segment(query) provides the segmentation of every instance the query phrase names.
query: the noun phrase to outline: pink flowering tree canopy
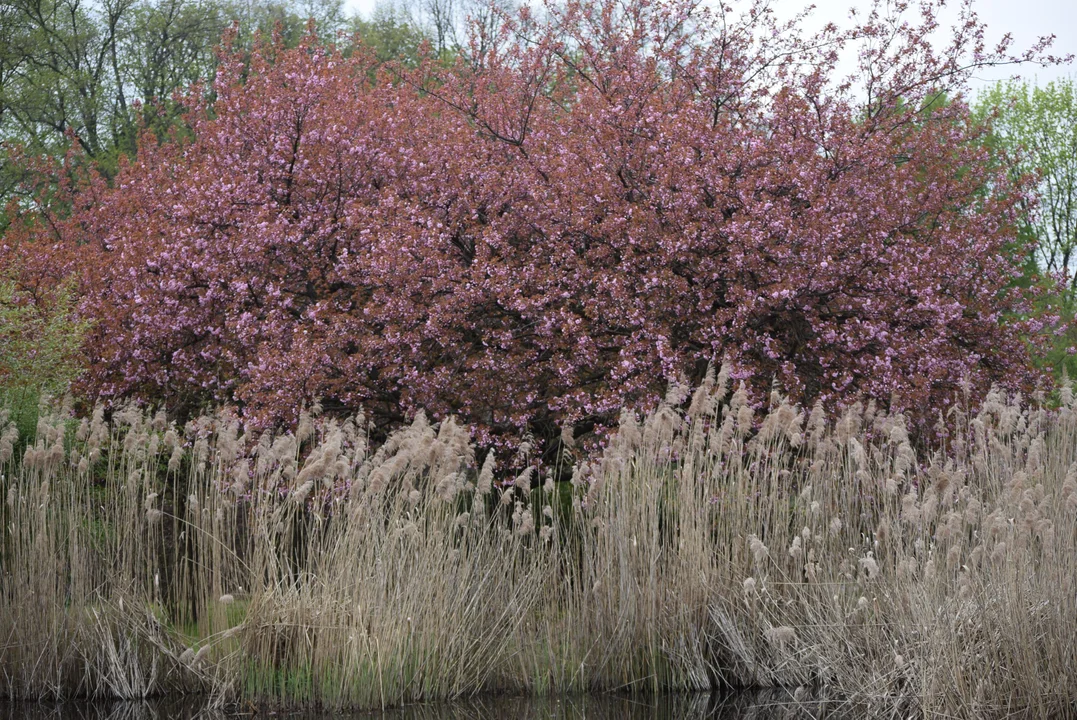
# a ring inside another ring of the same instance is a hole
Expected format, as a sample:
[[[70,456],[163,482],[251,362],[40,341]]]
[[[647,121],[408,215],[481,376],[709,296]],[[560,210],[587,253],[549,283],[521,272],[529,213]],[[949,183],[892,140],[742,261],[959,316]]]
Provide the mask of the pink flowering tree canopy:
[[[225,52],[210,104],[191,101],[188,140],[146,138],[110,184],[94,177],[73,191],[71,214],[12,225],[6,250],[48,257],[37,265],[79,275],[82,313],[93,320],[85,390],[106,398],[143,397],[186,407],[208,401],[235,401],[256,424],[288,420],[316,397],[328,408],[365,408],[386,424],[422,407],[435,416],[458,415],[487,439],[528,430],[552,438],[558,426],[607,424],[621,408],[653,405],[671,377],[699,380],[709,363],[724,362],[764,390],[774,382],[796,401],[829,405],[871,397],[914,413],[944,409],[965,391],[980,395],[994,382],[1028,390],[1043,380],[1031,362],[1049,319],[1031,317],[1035,291],[1016,287],[1015,212],[1028,190],[993,164],[959,91],[976,65],[1040,58],[1043,45],[1016,59],[1005,46],[986,49],[983,29],[967,6],[945,47],[931,44],[938,3],[925,1],[914,18],[888,15],[883,4],[851,28],[801,33],[801,19],[779,25],[760,2],[739,15],[681,1],[579,2],[505,18],[495,37],[477,33],[455,65],[432,56],[414,68],[382,67],[363,50],[344,55],[312,35],[293,51],[265,44],[248,59]],[[841,77],[839,58],[851,55],[859,62],[852,77]]]

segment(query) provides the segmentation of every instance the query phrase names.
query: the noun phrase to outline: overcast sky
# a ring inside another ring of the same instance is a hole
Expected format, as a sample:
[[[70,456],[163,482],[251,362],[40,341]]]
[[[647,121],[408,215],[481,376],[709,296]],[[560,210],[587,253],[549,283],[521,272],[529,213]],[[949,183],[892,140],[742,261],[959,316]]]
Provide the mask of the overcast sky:
[[[976,0],[975,7],[982,20],[987,23],[989,47],[1009,31],[1015,37],[1015,49],[1027,48],[1041,35],[1057,35],[1053,51],[1060,55],[1070,53],[1077,54],[1077,0]],[[1077,67],[1071,66],[1043,68],[1029,66],[1020,68],[996,68],[981,73],[973,83],[973,89],[985,83],[1019,74],[1026,79],[1043,84],[1061,76],[1077,76]],[[848,19],[848,11],[851,6],[867,8],[871,0],[815,0],[816,9],[813,14],[817,22],[833,21],[843,25]],[[345,0],[346,7],[368,16],[378,2],[391,4],[392,0]],[[809,4],[798,0],[775,0],[774,6],[779,12],[792,14]],[[950,0],[952,5],[957,5],[957,0]]]
[[[1077,54],[1077,0],[975,0],[973,7],[987,27],[988,48],[992,48],[1008,31],[1014,38],[1013,50],[1015,54],[1031,46],[1039,37],[1052,34],[1057,35],[1051,51],[1055,55]],[[985,69],[978,73],[971,84],[973,90],[988,83],[1018,75],[1025,79],[1043,84],[1062,76],[1077,76],[1077,66],[1072,65],[1045,67],[1026,65]],[[848,19],[848,9],[853,6],[864,9],[870,6],[869,0],[815,0],[816,9],[813,14],[820,22],[824,19],[841,24]],[[956,20],[958,0],[950,0],[943,23],[945,27]],[[790,8],[790,13],[807,4],[793,0],[775,0],[775,8]]]

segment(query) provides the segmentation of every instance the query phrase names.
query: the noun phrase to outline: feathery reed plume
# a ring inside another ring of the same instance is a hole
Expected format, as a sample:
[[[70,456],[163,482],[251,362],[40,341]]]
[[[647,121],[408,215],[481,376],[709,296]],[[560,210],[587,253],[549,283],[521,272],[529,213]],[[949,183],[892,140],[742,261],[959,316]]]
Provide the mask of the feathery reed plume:
[[[495,493],[495,455],[488,451],[479,468],[467,431],[450,418],[434,424],[422,412],[376,447],[368,447],[364,418],[336,419],[305,412],[297,429],[249,437],[228,409],[174,428],[163,415],[125,406],[107,422],[100,407],[76,426],[60,414],[43,412],[35,440],[16,456],[17,432],[0,409],[0,557],[5,574],[0,600],[0,692],[12,697],[129,696],[208,690],[219,700],[370,708],[484,692],[567,692],[591,689],[696,690],[725,686],[827,687],[850,703],[887,701],[904,712],[1000,716],[1021,708],[1038,714],[1065,713],[1077,700],[1077,535],[1077,415],[1069,405],[1051,411],[993,391],[972,417],[951,416],[950,452],[918,457],[901,416],[854,405],[831,425],[818,406],[808,415],[779,396],[757,418],[742,387],[728,397],[729,374],[724,367],[693,392],[688,409],[667,402],[640,420],[629,409],[599,455],[581,458],[563,487],[549,472],[535,489],[534,447],[524,447],[511,466],[526,468]],[[688,400],[682,387],[667,399]]]

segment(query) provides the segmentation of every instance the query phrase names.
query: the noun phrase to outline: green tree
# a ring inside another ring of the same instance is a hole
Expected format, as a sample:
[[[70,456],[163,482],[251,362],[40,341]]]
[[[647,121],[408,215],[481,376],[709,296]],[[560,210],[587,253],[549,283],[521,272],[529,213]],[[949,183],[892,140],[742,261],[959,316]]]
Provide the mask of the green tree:
[[[235,24],[234,48],[251,50],[257,37],[275,35],[284,47],[295,47],[306,33],[311,20],[324,38],[340,32],[357,31],[385,59],[402,55],[415,60],[423,36],[402,18],[382,14],[369,22],[348,19],[339,0],[4,0],[0,5],[0,163],[0,208],[4,207],[27,179],[27,158],[58,158],[75,142],[84,158],[107,178],[114,176],[121,156],[134,154],[141,129],[147,126],[161,138],[178,123],[185,107],[172,96],[202,81],[208,93],[217,67],[217,51],[225,31]],[[0,209],[0,233],[7,225],[7,215]]]
[[[118,42],[124,16],[131,8],[133,0],[105,0],[96,6],[77,0],[7,0],[3,19],[5,40],[0,84],[0,129],[5,137],[15,137],[33,147],[47,150],[66,143],[67,133],[73,133],[82,149],[90,157],[99,158],[124,137],[122,126],[126,125],[119,65]]]
[[[240,26],[236,42],[241,47],[251,48],[253,38],[257,35],[265,37],[276,35],[285,48],[296,47],[306,34],[308,22],[313,22],[320,36],[329,38],[346,29],[348,19],[343,10],[343,0],[256,0],[249,2],[235,0],[227,5],[231,16]]]
[[[421,45],[429,38],[396,7],[382,5],[377,7],[369,20],[358,17],[352,18],[349,24],[350,31],[359,37],[360,42],[372,50],[379,62],[399,61],[412,66],[419,62]]]
[[[183,108],[171,98],[174,92],[211,79],[216,65],[216,49],[224,32],[234,20],[235,12],[226,3],[209,0],[144,0],[134,5],[124,19],[121,36],[117,45],[118,54],[117,81],[118,103],[125,114],[129,114],[126,99],[128,95],[144,104],[141,121],[160,134],[174,123]]]
[[[62,395],[81,371],[80,348],[90,324],[76,317],[71,283],[64,284],[41,297],[17,289],[14,282],[0,278],[0,413],[5,413],[15,422],[24,443],[32,441],[37,420],[39,403],[42,397]]]
[[[0,29],[5,40],[0,55],[0,137],[19,141],[39,151],[50,152],[67,145],[70,133],[84,152],[108,170],[110,156],[132,151],[137,121],[134,102],[167,101],[175,90],[183,90],[198,81],[211,79],[216,65],[215,52],[224,30],[234,22],[239,23],[239,46],[248,45],[255,34],[278,32],[288,46],[297,44],[311,18],[325,35],[343,28],[340,0],[259,1],[246,3],[230,0],[6,0],[0,11]]]
[[[1030,86],[1027,82],[1011,81],[994,85],[979,97],[977,109],[982,117],[992,116],[992,141],[1004,151],[1010,163],[1010,172],[1016,175],[1031,174],[1038,178],[1036,195],[1038,202],[1023,215],[1023,232],[1037,241],[1036,260],[1042,271],[1067,276],[1066,304],[1072,305],[1077,296],[1077,193],[1077,95],[1073,79],[1065,79],[1042,87]]]

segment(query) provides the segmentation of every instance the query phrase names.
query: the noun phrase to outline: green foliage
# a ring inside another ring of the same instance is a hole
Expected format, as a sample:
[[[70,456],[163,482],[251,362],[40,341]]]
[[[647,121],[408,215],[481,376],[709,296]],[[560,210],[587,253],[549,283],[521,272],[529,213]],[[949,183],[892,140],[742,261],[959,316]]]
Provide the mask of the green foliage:
[[[240,45],[249,44],[256,34],[268,35],[276,31],[287,45],[297,45],[310,19],[327,35],[342,28],[341,0],[239,3],[228,0],[108,0],[90,5],[77,0],[11,0],[0,12],[0,34],[6,39],[0,53],[0,135],[42,151],[54,151],[67,146],[69,132],[84,151],[108,168],[114,167],[116,155],[133,151],[139,104],[164,103],[166,117],[174,116],[171,96],[197,82],[212,80],[216,65],[216,50],[224,31],[235,22]]]
[[[1016,284],[1025,287],[1039,286],[1042,291],[1036,310],[1046,315],[1060,314],[1059,332],[1053,337],[1052,346],[1040,362],[1054,369],[1056,374],[1077,375],[1077,335],[1072,322],[1077,310],[1077,275],[1074,271],[1077,260],[1077,93],[1073,79],[1065,79],[1040,87],[1013,80],[995,84],[978,97],[974,115],[978,121],[990,123],[991,131],[984,141],[992,148],[1012,179],[1029,178],[1034,179],[1034,193],[1022,207],[1015,248],[1035,248],[1023,259],[1023,272]],[[1064,276],[1066,280],[1061,293],[1049,276]]]
[[[16,290],[13,283],[3,281],[0,285],[0,389],[25,388],[50,393],[62,392],[80,370],[77,357],[80,344],[89,324],[75,317],[73,296],[69,287],[60,287],[47,303],[38,303]]]
[[[129,3],[109,2],[95,7],[72,0],[11,0],[0,14],[0,29],[5,40],[0,56],[0,124],[6,136],[16,135],[32,146],[45,149],[65,143],[65,134],[72,131],[85,152],[92,156],[100,155],[107,142],[106,128],[115,125],[114,114],[118,109],[107,89],[114,80],[111,65],[121,17]]]
[[[130,124],[143,124],[161,136],[175,125],[184,107],[172,97],[175,92],[184,91],[196,83],[212,80],[216,64],[216,47],[223,33],[233,23],[234,9],[223,2],[191,2],[187,0],[144,0],[133,6],[125,18],[123,35],[119,43],[118,77],[143,107],[139,116],[126,118]]]
[[[261,0],[260,2],[246,3],[236,2],[228,5],[230,15],[238,24],[237,42],[241,46],[250,48],[256,36],[267,37],[275,36],[286,47],[296,47],[307,33],[308,23],[313,22],[320,35],[331,37],[339,31],[345,30],[346,19],[343,10],[343,0]]]
[[[116,174],[122,156],[132,157],[144,127],[160,138],[182,125],[183,95],[200,82],[208,93],[218,65],[217,51],[225,31],[234,26],[233,48],[251,50],[259,38],[274,37],[284,47],[297,47],[312,21],[322,37],[357,33],[383,61],[400,57],[415,62],[424,36],[403,16],[381,10],[369,22],[345,15],[342,0],[104,0],[88,3],[82,0],[6,0],[0,6],[0,164],[0,232],[7,223],[1,207],[28,181],[26,158],[62,156],[73,142],[106,179]],[[63,181],[59,176],[49,178],[54,185]]]
[[[378,7],[370,20],[355,17],[350,23],[350,29],[358,37],[360,44],[372,50],[379,63],[398,61],[410,66],[416,65],[420,57],[420,49],[427,37],[420,29],[392,10],[382,7]]]
[[[69,287],[60,287],[47,302],[38,302],[17,290],[12,282],[0,282],[0,406],[7,409],[19,430],[20,437],[32,443],[37,422],[39,402],[43,396],[62,394],[79,373],[78,352],[89,323],[75,317],[73,296]]]
[[[979,97],[977,111],[981,118],[991,118],[993,131],[990,142],[1006,155],[1011,174],[1015,176],[1031,175],[1037,178],[1036,204],[1027,206],[1022,219],[1022,233],[1038,242],[1035,260],[1044,272],[1067,275],[1067,304],[1072,305],[1077,291],[1077,277],[1072,270],[1077,258],[1077,95],[1073,79],[1066,79],[1041,87],[1030,86],[1027,82],[1013,81],[996,84]]]

